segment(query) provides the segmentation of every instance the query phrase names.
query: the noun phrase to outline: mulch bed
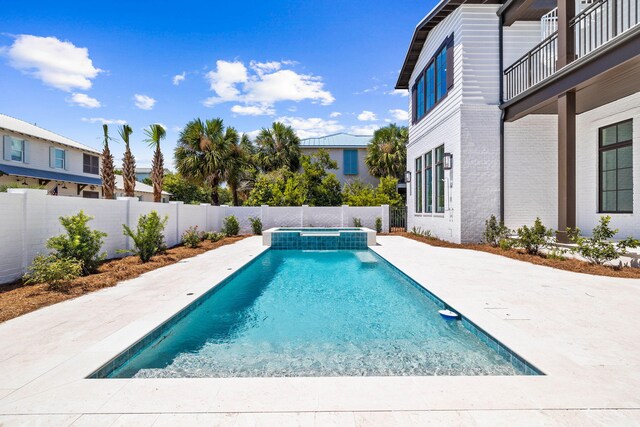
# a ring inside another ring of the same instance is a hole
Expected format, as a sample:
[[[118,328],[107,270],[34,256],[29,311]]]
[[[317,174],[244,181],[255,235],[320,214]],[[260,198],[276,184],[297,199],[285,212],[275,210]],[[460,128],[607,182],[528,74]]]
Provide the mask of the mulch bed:
[[[154,270],[220,247],[242,240],[245,236],[225,237],[217,242],[203,241],[199,248],[189,248],[182,246],[177,246],[169,249],[164,253],[155,256],[147,263],[142,263],[138,256],[133,256],[105,261],[100,266],[97,273],[73,280],[65,292],[53,291],[45,284],[26,285],[19,281],[6,285],[0,285],[0,323],[49,305],[80,296],[103,288],[115,286],[119,282],[137,277],[144,273]]]
[[[482,244],[458,244],[449,242],[442,240],[420,236],[408,232],[394,233],[394,234],[434,246],[450,248],[475,250],[485,252],[535,264],[573,272],[612,277],[640,279],[640,268],[628,267],[616,268],[608,266],[595,265],[576,259],[567,257],[565,260],[546,258],[543,254],[537,255],[530,255],[521,250],[516,249],[504,250],[500,248]]]

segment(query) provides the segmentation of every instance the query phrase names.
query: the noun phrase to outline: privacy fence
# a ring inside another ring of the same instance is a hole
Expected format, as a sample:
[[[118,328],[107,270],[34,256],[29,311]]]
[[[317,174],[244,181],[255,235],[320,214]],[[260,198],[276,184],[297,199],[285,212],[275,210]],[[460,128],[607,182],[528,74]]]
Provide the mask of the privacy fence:
[[[23,189],[11,189],[6,193],[0,193],[0,284],[10,282],[20,277],[36,255],[46,252],[46,239],[64,232],[58,217],[73,215],[81,210],[94,218],[89,224],[91,228],[106,232],[103,249],[111,257],[116,257],[118,250],[130,248],[131,240],[123,235],[123,223],[135,229],[139,216],[155,210],[162,216],[168,217],[164,235],[169,247],[180,243],[182,234],[190,227],[196,226],[203,231],[220,231],[225,217],[233,215],[239,220],[241,234],[251,233],[250,217],[259,217],[262,221],[264,229],[279,227],[326,227],[353,226],[355,217],[361,220],[362,226],[374,229],[376,218],[381,218],[384,232],[389,232],[389,206],[363,207],[340,206],[336,207],[272,207],[268,206],[250,207],[212,206],[207,204],[187,205],[180,202],[165,204],[139,201],[135,198],[121,198],[117,200],[91,199],[47,195],[45,190]]]

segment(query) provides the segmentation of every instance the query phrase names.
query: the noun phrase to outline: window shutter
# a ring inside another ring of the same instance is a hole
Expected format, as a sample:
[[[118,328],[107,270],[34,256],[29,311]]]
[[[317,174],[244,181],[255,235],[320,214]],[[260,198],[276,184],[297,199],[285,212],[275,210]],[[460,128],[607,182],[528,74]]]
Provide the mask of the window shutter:
[[[9,136],[5,135],[3,138],[3,156],[4,160],[11,160],[11,139]]]
[[[50,154],[49,159],[49,164],[50,168],[55,168],[55,149],[54,147],[50,147],[49,154]]]
[[[64,169],[68,171],[69,169],[69,152],[68,150],[64,150]]]
[[[358,150],[353,150],[352,159],[352,168],[353,174],[357,175],[358,173]]]
[[[30,145],[27,141],[23,141],[23,162],[26,164],[30,163]]]
[[[454,82],[454,37],[452,33],[447,44],[446,61],[446,67],[447,67],[446,71],[447,89],[453,88]]]

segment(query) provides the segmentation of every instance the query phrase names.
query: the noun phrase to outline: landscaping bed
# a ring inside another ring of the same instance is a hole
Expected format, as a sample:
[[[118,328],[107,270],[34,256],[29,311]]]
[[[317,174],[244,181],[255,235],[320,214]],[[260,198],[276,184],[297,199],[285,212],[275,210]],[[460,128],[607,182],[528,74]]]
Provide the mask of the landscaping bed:
[[[64,291],[54,291],[46,284],[25,285],[21,280],[8,285],[0,285],[0,323],[49,305],[62,301],[74,298],[100,289],[113,286],[122,281],[135,278],[142,274],[177,262],[237,241],[242,240],[245,236],[224,237],[224,238],[216,242],[205,240],[196,248],[190,248],[183,246],[176,246],[156,255],[148,263],[141,263],[139,256],[133,256],[105,261],[99,267],[97,273],[76,278],[71,281]]]
[[[430,237],[422,236],[407,232],[394,233],[394,234],[434,246],[461,249],[467,249],[486,252],[510,258],[535,264],[573,272],[612,277],[629,278],[640,279],[640,268],[626,267],[619,268],[603,265],[596,265],[573,258],[567,257],[566,259],[548,258],[543,254],[536,255],[528,254],[520,249],[503,249],[499,247],[494,247],[487,244],[458,244]]]

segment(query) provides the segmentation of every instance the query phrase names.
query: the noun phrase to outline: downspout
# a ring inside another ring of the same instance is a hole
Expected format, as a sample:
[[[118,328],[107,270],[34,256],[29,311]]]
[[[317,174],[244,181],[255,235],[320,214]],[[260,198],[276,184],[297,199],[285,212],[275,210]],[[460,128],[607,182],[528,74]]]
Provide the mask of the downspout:
[[[505,207],[504,164],[504,126],[505,110],[501,108],[500,125],[500,155],[500,215],[500,221],[504,222],[505,218]],[[501,106],[504,101],[504,87],[503,68],[504,70],[503,61],[503,18],[502,14],[499,14],[499,89],[499,101]]]

